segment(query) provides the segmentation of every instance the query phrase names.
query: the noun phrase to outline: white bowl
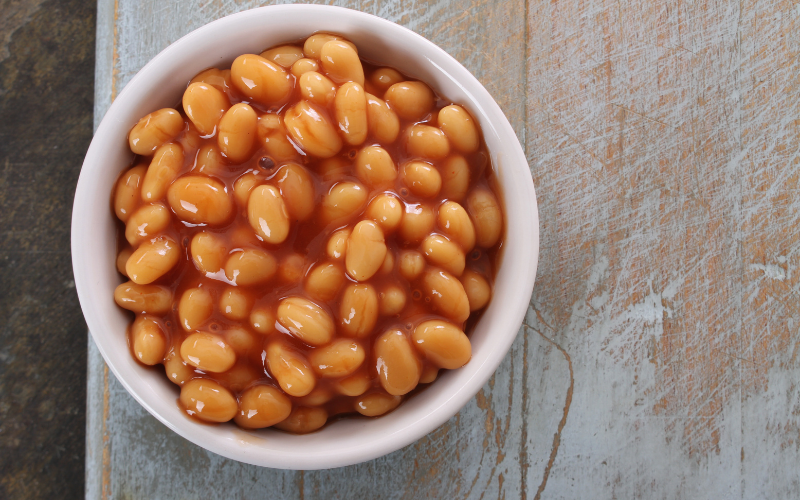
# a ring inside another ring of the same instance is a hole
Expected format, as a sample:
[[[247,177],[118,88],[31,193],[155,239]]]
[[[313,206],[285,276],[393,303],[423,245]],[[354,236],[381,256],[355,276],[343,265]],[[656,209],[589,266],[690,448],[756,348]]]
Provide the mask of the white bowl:
[[[386,20],[357,11],[327,6],[298,5],[265,7],[238,13],[211,23],[181,38],[157,55],[124,88],[103,119],[88,150],[77,187],[72,218],[72,256],[77,291],[89,329],[108,366],[130,394],[157,419],[189,441],[225,457],[260,466],[288,469],[317,469],[344,466],[376,458],[408,445],[438,427],[459,411],[486,383],[509,349],[522,322],[532,292],[538,259],[538,213],[534,188],[525,155],[510,124],[495,101],[474,76],[446,52],[414,32]],[[116,227],[109,201],[113,183],[132,157],[127,145],[127,133],[140,117],[159,108],[176,106],[188,81],[199,71],[210,66],[229,67],[236,55],[254,53],[281,42],[297,40],[318,31],[340,32],[354,42],[363,58],[398,68],[401,72],[425,81],[447,99],[466,106],[480,124],[505,200],[506,232],[502,262],[497,274],[493,300],[471,335],[473,357],[465,367],[445,373],[428,388],[403,403],[396,411],[375,419],[341,419],[310,435],[293,435],[270,430],[248,432],[230,424],[215,426],[198,424],[186,417],[176,404],[177,391],[161,370],[144,369],[131,357],[125,334],[130,317],[113,302],[114,288],[123,281],[115,268]]]

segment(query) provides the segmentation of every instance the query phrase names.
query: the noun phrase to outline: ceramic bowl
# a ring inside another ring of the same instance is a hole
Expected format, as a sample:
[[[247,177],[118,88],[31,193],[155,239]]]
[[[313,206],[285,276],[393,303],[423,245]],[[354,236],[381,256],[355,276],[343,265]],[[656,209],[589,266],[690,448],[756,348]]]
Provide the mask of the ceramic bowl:
[[[372,15],[337,7],[302,5],[257,8],[220,19],[194,31],[167,47],[139,71],[115,100],[99,126],[85,158],[75,196],[72,223],[72,255],[76,287],[87,324],[104,359],[121,384],[149,412],[176,433],[207,450],[246,463],[282,469],[316,469],[338,467],[373,459],[401,448],[428,434],[457,413],[485,384],[505,356],[520,329],[533,288],[538,258],[538,214],[535,192],[526,158],[513,130],[497,103],[473,75],[441,48],[412,31]],[[132,161],[126,134],[142,115],[163,107],[173,107],[179,102],[188,81],[201,70],[210,67],[229,67],[236,55],[258,52],[281,42],[298,40],[320,30],[343,34],[356,44],[364,59],[391,66],[412,77],[423,80],[448,100],[464,105],[480,124],[505,201],[506,233],[492,301],[470,336],[473,350],[471,362],[460,369],[442,372],[440,379],[389,414],[375,419],[344,418],[308,435],[294,435],[271,430],[245,431],[232,424],[204,425],[189,419],[176,404],[178,391],[161,370],[144,368],[132,358],[125,338],[130,314],[116,306],[112,292],[123,280],[115,268],[117,226],[109,203],[112,187],[121,170]]]

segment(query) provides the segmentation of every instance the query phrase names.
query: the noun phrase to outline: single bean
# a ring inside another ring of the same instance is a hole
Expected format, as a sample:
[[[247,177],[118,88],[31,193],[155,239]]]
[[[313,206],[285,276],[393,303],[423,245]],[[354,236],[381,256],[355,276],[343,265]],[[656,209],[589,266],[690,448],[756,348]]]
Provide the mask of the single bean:
[[[161,232],[168,227],[171,219],[169,209],[162,203],[155,203],[142,206],[132,215],[126,224],[125,236],[128,242],[132,245],[137,245],[143,241],[151,238]]]
[[[473,153],[477,151],[480,145],[479,131],[475,122],[468,112],[463,107],[456,105],[451,105],[440,109],[437,119],[438,125],[447,137],[455,149],[463,153]]]
[[[355,158],[354,169],[354,173],[358,179],[371,188],[391,188],[398,174],[397,169],[391,156],[385,149],[379,146],[368,146],[360,150]]]
[[[287,238],[290,228],[290,222],[288,210],[279,191],[274,186],[263,185],[255,188],[249,197],[247,213],[250,225],[263,240],[272,244],[280,244]]]
[[[338,84],[349,82],[354,82],[363,88],[364,82],[364,76],[363,67],[357,53],[352,44],[347,43],[341,40],[332,40],[325,43],[320,50],[320,62],[323,70],[331,80]]]
[[[337,87],[329,78],[315,71],[311,71],[303,74],[299,79],[299,87],[302,98],[321,106],[328,106],[333,103],[337,92]]]
[[[391,395],[400,396],[406,394],[415,388],[419,382],[421,370],[421,363],[416,357],[410,342],[403,332],[397,329],[389,329],[376,340],[374,349],[379,380],[384,390]]]
[[[262,285],[268,283],[275,275],[277,271],[277,261],[269,252],[262,250],[250,248],[241,250],[237,250],[231,253],[225,265],[225,274],[227,278],[238,286]]]
[[[376,69],[370,76],[369,80],[379,91],[384,92],[390,87],[395,84],[404,81],[404,77],[396,70],[392,68],[384,67]]]
[[[186,155],[189,156],[195,154],[202,145],[203,141],[198,130],[191,121],[187,122],[186,130],[175,139],[175,140],[183,149]]]
[[[263,240],[258,237],[252,228],[249,223],[243,222],[237,222],[237,224],[229,230],[228,234],[229,238],[229,244],[231,248],[243,248],[248,246],[255,247],[259,247],[263,244]]]
[[[401,118],[414,122],[422,120],[433,108],[435,99],[432,90],[425,84],[418,81],[405,81],[394,84],[385,91],[384,99],[389,105]]]
[[[362,185],[352,182],[339,182],[331,187],[328,192],[323,198],[320,211],[320,217],[323,224],[335,224],[340,225],[347,222],[362,211],[366,203],[367,195],[367,191]]]
[[[381,99],[369,93],[366,94],[367,106],[367,118],[369,131],[376,140],[382,144],[390,144],[394,142],[399,134],[399,120],[395,112]]]
[[[300,221],[304,221],[310,218],[314,211],[315,207],[315,192],[313,179],[305,168],[295,163],[291,163],[281,166],[275,177],[276,182],[289,214],[292,218]]]
[[[234,320],[243,320],[249,317],[253,299],[249,293],[237,287],[226,287],[223,291],[219,303],[219,310],[225,317]]]
[[[194,265],[200,272],[205,274],[218,272],[222,267],[228,252],[223,241],[220,237],[213,233],[203,231],[196,234],[192,239],[190,245],[190,252]]]
[[[293,403],[279,389],[266,385],[259,385],[250,388],[240,396],[239,410],[234,418],[235,423],[243,428],[254,429],[270,427],[285,420],[291,413]]]
[[[438,224],[447,237],[461,246],[465,253],[470,251],[475,245],[475,229],[466,211],[460,204],[453,201],[448,201],[439,206],[438,217]]]
[[[399,396],[394,396],[382,391],[378,392],[373,392],[363,395],[356,400],[354,408],[357,412],[365,416],[373,417],[385,414],[396,408],[403,399]]]
[[[148,202],[153,202],[162,199],[167,192],[170,186],[178,175],[183,165],[184,159],[184,151],[180,145],[173,143],[168,143],[159,147],[154,156],[153,160],[148,168],[143,180],[141,192],[143,201]]]
[[[251,106],[245,103],[237,103],[224,113],[219,123],[218,145],[222,153],[233,163],[242,163],[249,159],[256,143],[258,116]]]
[[[235,393],[239,393],[255,383],[263,377],[263,368],[257,370],[246,361],[239,361],[230,369],[223,373],[216,375],[216,379],[231,391]]]
[[[399,270],[401,275],[408,281],[414,281],[421,275],[425,267],[425,258],[421,253],[413,250],[405,250],[400,252],[399,261]]]
[[[471,345],[469,339],[457,326],[441,320],[429,320],[418,325],[412,335],[412,340],[417,348],[424,354],[426,358],[441,368],[450,369],[456,369],[466,364],[471,356]]]
[[[280,385],[282,390],[291,396],[300,397],[307,395],[312,391],[316,383],[314,373],[305,356],[288,345],[280,341],[274,341],[268,345],[266,351],[265,366]]]
[[[224,340],[234,351],[240,357],[245,358],[255,352],[262,352],[261,338],[241,327],[232,327],[227,329],[223,332]]]
[[[246,208],[251,194],[252,190],[266,181],[266,175],[261,169],[250,169],[242,175],[234,182],[233,191],[234,197],[239,205]]]
[[[329,402],[334,396],[328,388],[316,386],[308,395],[301,398],[298,398],[296,402],[299,406],[310,407],[314,407],[321,406]]]
[[[122,222],[126,222],[139,204],[141,199],[141,187],[148,167],[144,164],[140,164],[132,168],[122,174],[117,182],[114,197],[114,206],[116,215]]]
[[[339,129],[344,137],[345,142],[350,145],[359,145],[365,141],[368,132],[366,96],[363,88],[360,84],[353,82],[348,82],[341,85],[337,91],[335,96],[334,103],[335,114]]]
[[[133,352],[137,360],[147,365],[154,365],[162,362],[167,347],[165,330],[161,321],[155,317],[143,315],[138,315],[131,328]]]
[[[491,296],[491,288],[487,280],[480,274],[471,270],[466,270],[461,277],[461,282],[467,295],[469,302],[471,311],[475,311],[484,308],[489,301]]]
[[[197,74],[189,83],[204,83],[212,85],[222,92],[232,87],[230,72],[228,69],[222,70],[215,68],[210,68]]]
[[[244,54],[235,59],[231,67],[231,77],[233,85],[239,92],[259,103],[268,106],[284,102],[291,94],[293,87],[293,82],[288,73],[280,66],[260,56],[252,54]]]
[[[365,212],[365,217],[376,221],[386,235],[391,233],[400,225],[403,215],[404,206],[400,200],[392,194],[384,193],[375,197],[368,206]]]
[[[446,317],[458,323],[463,323],[469,317],[470,311],[468,298],[462,284],[455,277],[443,270],[429,267],[423,273],[421,277],[421,288],[426,297],[431,299],[432,307]]]
[[[176,242],[167,236],[160,236],[139,246],[133,253],[126,263],[126,274],[133,282],[142,285],[151,283],[165,274],[173,268],[180,258],[180,249]]]
[[[427,384],[431,383],[437,379],[439,368],[431,364],[426,364],[423,369],[420,378],[420,384]]]
[[[334,378],[345,377],[354,373],[362,364],[366,356],[364,348],[356,341],[345,339],[337,339],[327,346],[318,348],[311,351],[309,358],[311,365],[317,374],[323,377]]]
[[[420,249],[427,259],[432,265],[440,267],[446,271],[456,276],[461,276],[464,271],[465,265],[465,256],[464,252],[459,245],[438,234],[431,234],[423,240]]]
[[[292,138],[303,150],[312,155],[322,158],[328,158],[338,153],[342,146],[342,142],[328,114],[324,109],[306,101],[301,101],[285,112],[284,122],[288,132]]]
[[[304,57],[303,50],[299,47],[291,45],[284,45],[269,49],[261,53],[260,56],[265,59],[281,66],[284,68],[291,68],[295,62]]]
[[[236,354],[232,347],[221,337],[207,332],[197,332],[188,336],[181,344],[180,351],[181,356],[185,362],[201,370],[218,373],[224,372],[230,369],[236,363]]]
[[[191,83],[184,93],[182,100],[183,107],[186,114],[202,136],[211,137],[216,133],[219,122],[223,115],[230,107],[230,102],[225,94],[220,90],[212,85],[204,83]]]
[[[386,316],[393,316],[399,314],[405,307],[407,298],[404,290],[396,284],[388,284],[379,292],[379,310],[381,315]]]
[[[394,255],[392,251],[387,249],[386,255],[380,269],[379,268],[378,274],[384,276],[389,274],[393,271],[394,267],[395,261]]]
[[[260,116],[258,120],[257,131],[258,137],[261,144],[267,154],[277,161],[287,161],[297,159],[299,155],[295,147],[289,139],[287,130],[280,114],[269,113]]]
[[[185,290],[181,296],[178,306],[178,318],[182,328],[188,332],[199,329],[210,317],[213,312],[213,299],[208,289],[203,287],[198,287]]]
[[[432,231],[435,223],[435,214],[432,208],[426,204],[418,203],[420,204],[406,204],[404,213],[399,228],[399,234],[402,240],[410,244],[415,244],[419,242]]]
[[[447,138],[440,129],[428,125],[416,124],[407,128],[404,135],[405,146],[409,156],[426,158],[433,160],[440,160],[446,158],[450,152],[450,147]]]
[[[340,264],[330,263],[323,263],[312,268],[306,279],[304,288],[306,292],[311,298],[322,301],[329,301],[335,299],[345,280],[345,274]]]
[[[362,368],[349,376],[333,382],[332,387],[340,394],[353,397],[363,395],[372,385],[372,381],[366,370]]]
[[[127,246],[120,250],[117,256],[116,262],[116,266],[119,273],[126,277],[127,277],[125,268],[127,261],[133,253],[133,249]]]
[[[320,68],[318,63],[315,59],[303,58],[297,61],[293,64],[291,68],[291,72],[296,78],[300,78],[304,74],[311,71],[318,72]]]
[[[195,374],[194,367],[184,362],[179,353],[179,344],[177,347],[173,347],[166,356],[164,360],[165,373],[169,381],[179,386],[181,386],[193,378]]]
[[[286,419],[275,425],[276,428],[296,434],[306,434],[317,430],[324,426],[327,420],[327,412],[324,408],[316,407],[296,407]]]
[[[233,203],[224,184],[218,180],[204,176],[186,175],[174,181],[167,192],[167,198],[171,208],[180,219],[196,224],[223,225],[233,213]]]
[[[346,251],[347,240],[349,237],[351,230],[346,228],[334,232],[329,239],[326,248],[326,253],[329,258],[337,261],[344,258]]]
[[[379,225],[372,221],[361,221],[355,226],[348,239],[345,260],[345,266],[348,274],[357,281],[365,281],[372,277],[380,268],[385,258],[387,251],[383,233]]]
[[[443,164],[440,171],[442,178],[442,188],[440,194],[441,197],[456,202],[461,202],[467,194],[470,182],[470,168],[464,157],[457,155],[451,155]]]
[[[340,36],[326,33],[316,33],[305,40],[303,49],[304,53],[307,58],[320,59],[321,55],[321,50],[325,43],[334,40],[338,40],[348,44],[355,50],[357,50],[355,45]]]
[[[498,200],[488,188],[482,187],[477,187],[469,193],[466,202],[466,208],[474,225],[477,245],[484,248],[490,248],[494,246],[500,238],[503,227],[503,219]]]
[[[198,378],[187,382],[182,386],[179,400],[182,406],[189,414],[205,421],[214,422],[226,422],[234,418],[237,412],[237,401],[230,392],[218,383],[208,379]]]
[[[421,161],[410,161],[403,166],[401,176],[404,183],[414,195],[424,198],[431,198],[437,196],[441,188],[442,182],[441,177],[437,169],[429,163]]]
[[[122,308],[138,313],[147,314],[161,315],[165,314],[172,309],[172,294],[169,288],[156,285],[140,285],[129,281],[116,287],[114,295],[115,302]]]
[[[272,308],[264,306],[261,306],[253,309],[250,315],[250,324],[255,331],[263,335],[268,335],[275,332],[276,315]]]
[[[158,147],[175,138],[185,127],[185,122],[179,113],[175,109],[169,108],[164,108],[151,113],[143,117],[131,130],[128,137],[130,149],[136,154],[144,156],[148,156],[154,153]]]
[[[280,302],[277,312],[277,321],[290,333],[307,344],[314,346],[327,344],[333,336],[335,330],[333,321],[329,314],[322,308],[310,301],[299,297],[289,297]]]
[[[291,253],[284,256],[279,266],[279,277],[282,283],[299,283],[303,278],[305,270],[305,260],[304,256],[298,253]]]
[[[196,157],[195,162],[191,170],[192,174],[200,174],[215,177],[225,176],[229,171],[222,155],[218,148],[212,144],[204,144],[199,150]]]
[[[342,334],[349,337],[363,338],[371,333],[377,321],[378,313],[378,298],[374,287],[368,284],[357,284],[351,283],[345,289],[341,298],[339,311],[341,320],[340,325]]]

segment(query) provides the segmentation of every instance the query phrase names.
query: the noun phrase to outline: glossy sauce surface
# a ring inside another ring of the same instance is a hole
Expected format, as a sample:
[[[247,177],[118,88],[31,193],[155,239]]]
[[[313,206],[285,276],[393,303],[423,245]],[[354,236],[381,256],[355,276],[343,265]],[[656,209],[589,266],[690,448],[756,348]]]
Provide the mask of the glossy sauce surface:
[[[333,417],[358,413],[372,417],[394,410],[402,400],[436,379],[438,370],[458,368],[470,360],[468,333],[488,303],[503,233],[502,205],[478,126],[465,109],[441,99],[422,82],[413,81],[394,70],[361,62],[349,42],[335,35],[317,34],[304,41],[237,58],[231,70],[208,69],[192,80],[178,109],[157,111],[143,118],[131,132],[131,148],[140,154],[118,182],[112,201],[121,224],[118,269],[131,280],[114,293],[118,305],[135,313],[129,333],[132,355],[145,365],[163,365],[169,380],[181,387],[179,404],[191,415],[207,422],[233,421],[246,429],[273,426],[295,433],[313,432]]]

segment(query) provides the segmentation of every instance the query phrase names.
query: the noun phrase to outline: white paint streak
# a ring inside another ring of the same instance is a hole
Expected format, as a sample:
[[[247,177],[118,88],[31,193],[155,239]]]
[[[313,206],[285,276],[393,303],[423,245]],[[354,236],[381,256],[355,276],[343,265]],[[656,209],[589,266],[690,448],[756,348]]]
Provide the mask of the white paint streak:
[[[773,264],[768,264],[764,265],[760,264],[750,264],[749,268],[752,270],[759,270],[763,272],[766,277],[776,280],[780,281],[784,281],[787,277],[786,272],[783,268],[777,265]]]

